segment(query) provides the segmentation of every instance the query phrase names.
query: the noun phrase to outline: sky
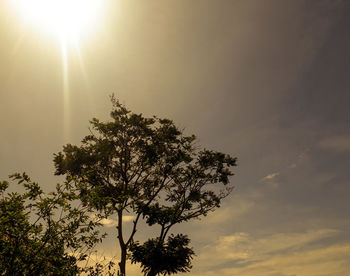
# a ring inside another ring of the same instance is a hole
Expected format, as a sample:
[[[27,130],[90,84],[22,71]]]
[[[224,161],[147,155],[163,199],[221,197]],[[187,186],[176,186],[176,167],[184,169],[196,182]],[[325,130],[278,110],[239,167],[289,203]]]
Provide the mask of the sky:
[[[54,176],[53,154],[61,150],[65,143],[78,144],[88,132],[89,120],[95,117],[107,121],[111,107],[109,97],[112,93],[132,111],[149,116],[155,115],[171,119],[189,135],[197,134],[201,146],[227,153],[238,158],[238,166],[231,181],[236,188],[218,210],[201,220],[181,225],[175,230],[189,235],[196,255],[190,275],[199,276],[257,275],[262,276],[346,275],[350,269],[350,220],[349,216],[350,202],[350,111],[350,76],[350,1],[270,0],[227,1],[193,0],[161,1],[107,0],[105,9],[92,33],[81,38],[78,50],[68,45],[66,52],[66,66],[62,60],[62,47],[57,39],[24,22],[13,9],[9,0],[3,0],[0,4],[0,177],[5,180],[9,173],[25,171],[49,191],[61,178]],[[116,250],[106,244],[103,252],[112,256]],[[130,275],[140,275],[138,268],[129,266]]]

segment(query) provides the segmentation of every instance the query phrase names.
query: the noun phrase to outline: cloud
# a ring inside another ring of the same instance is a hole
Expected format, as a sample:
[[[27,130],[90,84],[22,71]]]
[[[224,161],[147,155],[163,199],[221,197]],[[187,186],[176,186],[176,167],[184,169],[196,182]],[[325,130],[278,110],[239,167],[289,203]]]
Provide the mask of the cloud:
[[[308,157],[307,151],[308,153],[309,149],[306,149],[306,150],[298,155],[294,163],[292,163],[286,168],[291,169],[293,169],[300,165],[301,162],[302,164],[302,162],[307,160],[309,156]]]
[[[260,181],[262,181],[268,184],[271,188],[275,189],[279,187],[279,183],[276,180],[276,178],[281,174],[278,172],[274,173],[272,173],[262,178]]]
[[[276,178],[279,174],[278,172],[274,173],[268,175],[261,179],[264,180],[271,180]]]
[[[100,223],[106,227],[113,227],[117,225],[117,221],[113,219],[109,218],[102,218],[100,221]],[[133,216],[129,216],[125,215],[127,216],[123,216],[123,221],[125,222],[129,222],[133,221],[135,217]],[[92,215],[91,218],[96,219],[98,219],[96,215]]]
[[[350,256],[350,243],[327,244],[323,243],[329,238],[334,237],[341,232],[333,229],[318,229],[305,232],[293,233],[280,233],[258,238],[252,236],[248,233],[242,232],[220,237],[216,242],[204,248],[198,257],[196,267],[201,267],[203,271],[193,271],[193,275],[203,275],[207,276],[216,275],[235,275],[288,276],[296,275],[300,276],[313,275],[345,275],[344,273],[350,269],[350,265],[347,260]]]
[[[255,206],[254,199],[250,198],[241,198],[237,195],[233,195],[231,200],[232,202],[229,206],[221,208],[212,213],[210,213],[206,219],[204,221],[205,224],[217,225],[225,222],[230,220],[237,219],[242,216],[245,215]]]
[[[102,225],[103,225],[107,227],[112,227],[117,225],[117,221],[112,219],[105,218],[100,221]]]
[[[318,146],[324,149],[331,150],[335,151],[340,152],[350,151],[350,136],[331,136],[320,141]]]
[[[130,222],[134,220],[135,218],[135,216],[123,216],[123,221],[126,222]]]
[[[350,265],[348,261],[350,257],[350,243],[342,243],[326,245],[321,242],[329,238],[336,237],[340,232],[334,229],[318,229],[295,233],[282,233],[269,235],[261,237],[257,237],[245,232],[238,232],[231,235],[221,236],[214,242],[202,248],[193,263],[194,268],[192,269],[190,274],[194,276],[212,276],[216,275],[227,276],[235,275],[246,276],[256,275],[263,276],[307,276],[311,275],[320,276],[339,276],[346,275],[350,269]],[[114,255],[109,252],[103,252],[96,255],[93,260],[101,261],[105,258],[108,260],[113,259],[118,261],[118,255]],[[128,264],[128,274],[131,276],[141,275],[140,268],[136,265]]]
[[[311,275],[324,276],[334,275],[332,276],[340,276],[347,275],[350,268],[348,261],[350,254],[350,244],[343,244],[341,245],[336,245],[324,248],[308,250],[299,253],[291,254],[285,254],[267,259],[260,262],[252,263],[245,267],[225,268],[215,271],[207,271],[191,275],[198,276],[196,275],[211,276],[217,275],[228,276],[234,275],[247,276],[255,275],[264,276],[307,276]]]

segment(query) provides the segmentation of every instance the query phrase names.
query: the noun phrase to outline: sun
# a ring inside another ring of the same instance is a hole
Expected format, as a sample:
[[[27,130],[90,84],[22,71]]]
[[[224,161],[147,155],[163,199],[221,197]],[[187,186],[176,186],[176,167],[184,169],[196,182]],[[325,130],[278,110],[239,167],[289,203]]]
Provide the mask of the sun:
[[[105,0],[12,0],[15,7],[26,22],[32,25],[39,30],[54,36],[64,41],[75,40],[79,37],[83,36],[95,29],[98,24],[104,4]]]
[[[10,0],[17,14],[21,20],[23,28],[21,28],[20,39],[34,30],[53,38],[59,42],[61,50],[62,62],[62,84],[64,127],[64,136],[68,141],[70,130],[70,122],[71,118],[70,103],[69,65],[68,59],[68,48],[74,50],[78,58],[84,79],[88,79],[80,49],[80,43],[82,39],[86,40],[92,32],[97,31],[101,26],[103,12],[106,10],[108,0]]]

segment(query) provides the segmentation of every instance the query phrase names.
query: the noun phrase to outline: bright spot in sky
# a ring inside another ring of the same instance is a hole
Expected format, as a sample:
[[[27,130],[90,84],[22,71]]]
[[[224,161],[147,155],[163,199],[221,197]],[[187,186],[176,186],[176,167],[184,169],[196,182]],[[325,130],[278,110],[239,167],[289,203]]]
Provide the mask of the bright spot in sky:
[[[35,29],[40,32],[54,37],[59,41],[61,47],[62,65],[62,85],[64,108],[64,134],[65,138],[69,138],[70,124],[70,96],[68,50],[68,46],[72,46],[75,49],[80,62],[80,66],[85,79],[87,80],[87,76],[82,56],[80,52],[79,42],[81,38],[85,37],[97,29],[102,20],[103,11],[107,8],[107,0],[11,0],[15,10],[23,21],[25,28],[22,29],[21,36],[27,35],[28,27]]]
[[[43,31],[56,36],[62,41],[77,40],[79,36],[84,35],[95,28],[99,20],[106,0],[12,0],[15,7],[20,13],[25,20],[32,24],[41,31]]]

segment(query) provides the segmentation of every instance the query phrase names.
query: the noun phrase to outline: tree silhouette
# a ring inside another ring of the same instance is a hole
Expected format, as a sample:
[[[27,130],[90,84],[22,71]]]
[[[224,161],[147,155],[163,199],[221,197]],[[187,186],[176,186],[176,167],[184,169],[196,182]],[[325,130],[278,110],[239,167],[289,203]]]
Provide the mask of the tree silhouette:
[[[174,273],[182,271],[189,271],[193,251],[188,247],[189,239],[184,235],[168,236],[170,229],[176,224],[203,216],[219,207],[221,200],[229,194],[233,188],[229,186],[229,177],[233,174],[230,168],[236,165],[236,158],[219,152],[198,149],[195,136],[186,136],[174,124],[171,120],[155,117],[147,118],[140,114],[133,113],[112,96],[111,100],[113,105],[110,122],[102,122],[97,119],[91,121],[91,134],[85,137],[79,147],[69,144],[63,147],[63,151],[56,154],[54,159],[56,174],[74,178],[83,203],[94,208],[108,217],[116,214],[118,239],[121,250],[121,256],[119,264],[121,275],[126,275],[126,258],[129,250],[132,262],[139,262],[143,268],[144,273],[151,275],[162,273]],[[145,219],[148,225],[157,225],[160,229],[159,235],[155,238],[148,240],[142,245],[134,239],[140,219]],[[134,213],[135,217],[133,221],[132,231],[126,235],[123,230],[123,217],[126,212]],[[173,260],[173,265],[165,266],[154,259],[157,255],[166,260]],[[180,258],[179,252],[186,253]],[[139,253],[147,252],[146,256]]]

